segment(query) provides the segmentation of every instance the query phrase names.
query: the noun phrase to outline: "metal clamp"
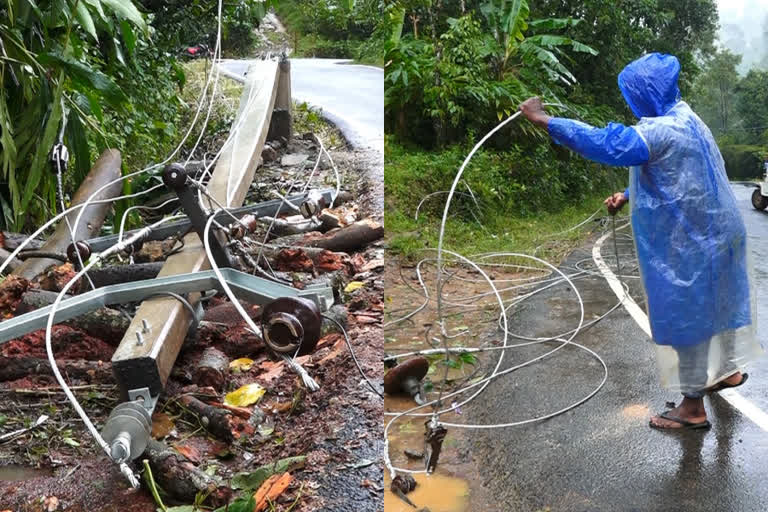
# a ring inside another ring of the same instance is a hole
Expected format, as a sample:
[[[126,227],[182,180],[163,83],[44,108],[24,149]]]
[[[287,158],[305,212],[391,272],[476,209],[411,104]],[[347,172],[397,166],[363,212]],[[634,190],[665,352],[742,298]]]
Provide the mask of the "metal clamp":
[[[433,473],[437,466],[443,442],[447,434],[447,429],[435,421],[431,420],[426,422],[425,445],[425,463],[427,475]]]
[[[201,242],[204,238],[205,227],[208,220],[208,215],[202,208],[193,188],[190,184],[186,169],[182,165],[176,163],[166,166],[162,176],[165,186],[177,194],[181,206],[201,240]],[[216,236],[210,237],[211,252],[215,261],[219,267],[233,267],[228,252]]]

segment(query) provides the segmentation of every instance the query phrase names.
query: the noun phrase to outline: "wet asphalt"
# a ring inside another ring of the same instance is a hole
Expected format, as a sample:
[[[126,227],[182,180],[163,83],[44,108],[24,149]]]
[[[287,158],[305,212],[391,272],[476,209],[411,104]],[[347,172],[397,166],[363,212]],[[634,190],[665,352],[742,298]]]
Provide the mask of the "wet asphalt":
[[[291,87],[294,100],[307,103],[314,108],[321,109],[322,115],[339,128],[354,148],[370,148],[383,155],[384,137],[383,69],[370,66],[353,64],[350,60],[291,58]],[[249,66],[249,60],[226,60],[221,63],[221,68],[236,76],[244,76]]]
[[[667,401],[679,401],[680,396],[660,388],[653,344],[622,307],[574,339],[597,352],[608,365],[608,379],[602,390],[586,404],[553,419],[520,427],[468,432],[466,445],[479,472],[470,480],[470,488],[487,511],[768,511],[768,434],[719,396],[704,399],[712,426],[709,431],[665,432],[649,429],[648,416],[665,410]],[[522,420],[560,409],[588,394],[602,380],[603,368],[589,353],[567,346],[553,356],[496,381],[467,408],[466,420],[486,424]],[[574,328],[578,323],[578,308],[572,290],[562,284],[523,303],[512,318],[511,330],[526,336],[554,335]],[[768,214],[754,210],[750,204],[751,187],[733,185],[747,228],[755,268],[754,283],[758,292],[758,323],[763,326],[759,339],[768,348],[768,240]],[[585,304],[587,321],[605,312],[618,302],[604,279],[592,277],[575,282]],[[768,356],[749,366],[750,381],[738,391],[768,413]],[[510,367],[554,347],[550,345],[510,350],[503,367]],[[593,242],[569,255],[564,267],[591,257]],[[601,253],[608,261],[613,253],[612,239],[607,240]],[[633,295],[642,306],[636,281],[629,280]],[[631,243],[623,239],[619,252],[629,251]]]

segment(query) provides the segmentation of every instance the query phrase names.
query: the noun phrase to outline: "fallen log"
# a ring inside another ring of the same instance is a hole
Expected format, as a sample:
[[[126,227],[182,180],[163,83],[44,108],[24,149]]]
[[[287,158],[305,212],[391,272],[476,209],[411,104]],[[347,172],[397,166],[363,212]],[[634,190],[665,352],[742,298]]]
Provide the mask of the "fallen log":
[[[231,422],[231,413],[227,410],[214,407],[205,403],[190,395],[185,395],[179,398],[179,403],[199,418],[200,422],[206,429],[210,433],[215,437],[226,442],[233,442],[234,438],[233,431],[233,426]]]
[[[328,212],[322,212],[318,218],[305,219],[303,216],[292,216],[284,219],[269,217],[262,217],[257,220],[262,224],[271,228],[270,234],[277,238],[284,236],[307,233],[315,231],[326,232],[336,228],[340,227],[340,221],[338,217]]]
[[[156,262],[128,265],[119,265],[109,266],[87,272],[90,278],[96,288],[117,284],[153,279],[158,275],[164,263],[165,262]],[[85,286],[89,286],[87,281],[83,280]]]
[[[104,185],[119,178],[121,174],[121,156],[119,151],[111,149],[105,151],[95,163],[75,194],[72,200],[72,205],[82,204],[95,192]],[[75,240],[85,240],[97,234],[112,206],[109,202],[105,202],[88,206],[75,230],[74,236]],[[79,214],[80,209],[70,213],[59,222],[53,235],[40,247],[41,251],[60,253],[65,253],[67,248],[72,241],[72,234],[66,220],[74,227],[75,221]],[[44,272],[49,266],[59,264],[58,260],[46,259],[31,259],[26,261],[12,273],[30,280]],[[97,200],[110,199],[118,196],[122,190],[122,186],[118,181],[105,189],[93,199]]]
[[[57,360],[57,364],[61,374],[68,378],[103,384],[110,384],[114,383],[110,362],[77,360]],[[0,356],[0,382],[11,381],[33,375],[54,375],[48,359],[25,357],[17,358]]]
[[[368,244],[380,239],[384,236],[384,227],[380,224],[370,219],[366,219],[354,223],[345,227],[333,230],[321,235],[309,234],[297,245],[305,245],[309,247],[321,248],[336,252],[351,252],[360,249]]]
[[[15,258],[8,264],[8,268],[12,271],[16,270],[23,262]],[[4,262],[10,258],[11,252],[7,251],[6,249],[0,248],[0,260]]]
[[[115,344],[120,340],[130,324],[130,318],[116,310],[105,307],[85,313],[75,318],[68,320],[65,324],[79,329],[92,336],[105,340],[111,344]],[[19,315],[53,304],[59,293],[36,289],[29,289],[23,295],[21,300],[14,314]]]
[[[28,240],[28,235],[5,231],[0,231],[0,246],[4,249],[11,251],[15,250],[22,243]],[[35,238],[26,245],[26,250],[32,250],[39,249],[44,243],[42,240]]]
[[[186,503],[193,502],[198,494],[208,495],[208,499],[213,506],[220,506],[229,502],[234,492],[228,486],[219,486],[213,478],[199,469],[182,455],[172,449],[162,442],[151,439],[144,453],[149,462],[154,480],[159,484],[161,488],[178,500]]]
[[[192,381],[199,386],[203,387],[209,386],[220,392],[224,389],[227,381],[229,364],[229,358],[222,352],[214,347],[208,347],[203,352],[200,358],[192,372]]]
[[[344,269],[351,270],[352,266],[349,255],[343,252],[335,252],[320,248],[271,245],[264,245],[262,249],[262,257],[266,258],[271,268],[283,271],[295,272],[299,271],[312,272],[313,270],[321,272],[330,272]],[[247,253],[255,260],[259,253],[259,248],[254,248]]]

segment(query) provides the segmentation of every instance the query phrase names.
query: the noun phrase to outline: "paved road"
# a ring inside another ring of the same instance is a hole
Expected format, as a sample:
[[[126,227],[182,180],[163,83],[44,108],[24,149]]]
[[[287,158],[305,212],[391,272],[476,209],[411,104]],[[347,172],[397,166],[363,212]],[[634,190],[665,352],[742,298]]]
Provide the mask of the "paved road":
[[[603,390],[584,406],[546,422],[519,428],[474,432],[468,444],[476,467],[483,468],[471,484],[474,492],[497,506],[488,510],[550,511],[768,511],[768,487],[764,483],[768,470],[768,433],[719,396],[705,399],[713,426],[709,432],[658,432],[647,427],[649,415],[665,408],[665,402],[681,398],[659,388],[653,344],[623,308],[575,339],[601,354],[609,368],[609,378]],[[509,422],[556,410],[587,394],[602,377],[601,367],[585,353],[566,347],[559,355],[496,382],[470,409],[472,419],[484,423]],[[572,293],[564,285],[527,302],[514,319],[512,329],[521,334],[551,335],[574,327],[578,320]],[[759,323],[768,326],[768,215],[753,210],[749,201],[752,188],[733,186],[746,222],[757,272],[754,280],[759,292]],[[577,285],[585,301],[587,320],[608,310],[617,300],[604,279],[590,278]],[[750,381],[738,392],[768,413],[768,356],[749,368]],[[526,348],[511,353],[508,366],[540,353],[542,349]],[[572,253],[566,265],[591,256],[592,245]],[[768,347],[768,335],[760,335],[763,345]],[[606,248],[604,256],[609,259],[612,251]]]
[[[322,59],[291,59],[291,76],[292,94],[295,99],[321,109],[324,115],[340,129],[353,146],[361,148],[371,147],[383,154],[384,109],[383,70],[375,67],[351,64],[346,60]],[[244,77],[249,64],[247,60],[224,61],[221,65],[223,69],[234,75]]]

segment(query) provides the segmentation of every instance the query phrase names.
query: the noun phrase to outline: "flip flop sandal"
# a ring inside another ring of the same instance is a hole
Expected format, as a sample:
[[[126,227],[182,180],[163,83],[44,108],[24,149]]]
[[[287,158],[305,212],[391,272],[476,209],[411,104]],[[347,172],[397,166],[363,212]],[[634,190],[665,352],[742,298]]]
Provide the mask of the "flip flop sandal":
[[[681,427],[663,427],[655,425],[649,421],[649,426],[652,428],[662,430],[689,430],[708,429],[711,427],[711,423],[707,420],[699,423],[695,423],[676,417],[670,415],[671,411],[665,411],[658,416],[661,418],[681,424]]]
[[[729,384],[725,382],[725,380],[721,381],[705,391],[708,393],[713,393],[718,392],[725,389],[738,387],[742,385],[747,381],[748,377],[748,373],[743,373],[742,378],[740,382],[736,384]]]

